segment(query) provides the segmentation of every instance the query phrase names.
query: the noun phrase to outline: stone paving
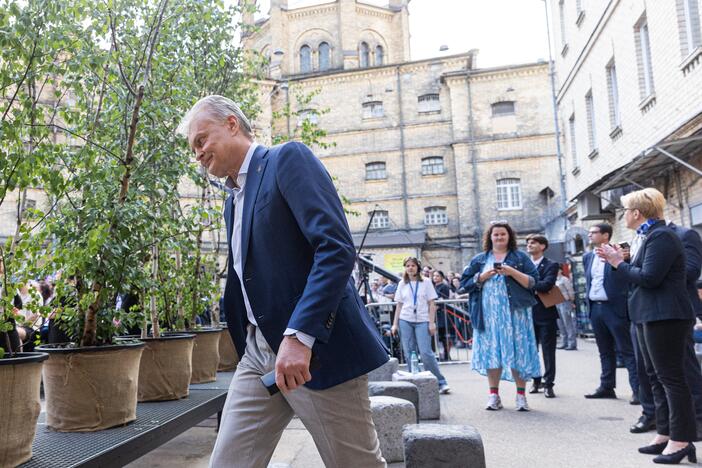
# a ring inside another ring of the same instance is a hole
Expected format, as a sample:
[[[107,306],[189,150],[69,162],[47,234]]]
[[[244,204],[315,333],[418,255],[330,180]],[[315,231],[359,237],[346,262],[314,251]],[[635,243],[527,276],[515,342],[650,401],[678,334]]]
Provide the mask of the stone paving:
[[[487,466],[493,468],[523,467],[546,468],[610,468],[634,468],[654,466],[650,456],[638,454],[636,448],[647,443],[652,434],[637,435],[628,433],[628,427],[639,415],[640,407],[627,404],[631,395],[625,370],[618,369],[618,400],[585,400],[582,395],[596,389],[599,373],[599,362],[594,341],[580,340],[578,351],[557,351],[556,399],[544,399],[543,394],[528,395],[531,412],[521,413],[514,410],[515,389],[513,384],[504,382],[500,391],[506,409],[493,413],[483,409],[487,396],[487,381],[470,369],[468,364],[442,365],[442,370],[452,388],[452,393],[441,397],[441,423],[474,425],[478,430],[484,441]],[[214,432],[214,420],[210,419],[129,465],[130,468],[177,467],[205,467],[216,436]],[[270,468],[315,468],[324,466],[310,436],[298,419],[294,419],[285,431],[273,457]],[[394,468],[405,466],[401,463],[388,465]]]

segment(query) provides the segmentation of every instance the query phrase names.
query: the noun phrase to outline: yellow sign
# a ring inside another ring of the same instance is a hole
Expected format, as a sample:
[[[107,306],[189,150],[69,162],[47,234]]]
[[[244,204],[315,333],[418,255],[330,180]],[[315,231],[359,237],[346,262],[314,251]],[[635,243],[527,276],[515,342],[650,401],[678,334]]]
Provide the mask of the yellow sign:
[[[409,251],[405,253],[400,253],[384,254],[384,268],[392,273],[396,273],[404,271],[403,261],[408,257],[415,255]]]

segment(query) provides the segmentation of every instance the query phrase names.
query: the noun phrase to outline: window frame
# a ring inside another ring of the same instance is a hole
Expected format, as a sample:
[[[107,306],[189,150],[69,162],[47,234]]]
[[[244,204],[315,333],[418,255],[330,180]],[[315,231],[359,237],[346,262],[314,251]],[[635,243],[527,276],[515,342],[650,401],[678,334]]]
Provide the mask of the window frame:
[[[375,48],[375,55],[374,60],[375,66],[381,66],[384,64],[385,56],[384,49],[382,45],[377,45]]]
[[[618,79],[615,59],[613,58],[606,67],[610,113],[610,124],[612,129],[621,128],[621,114],[619,93],[618,86]]]
[[[373,161],[365,164],[365,180],[368,181],[387,180],[387,165],[385,161]]]
[[[569,127],[570,147],[572,161],[575,169],[579,169],[579,164],[577,148],[576,130],[576,126],[575,113],[572,113],[568,120]]]
[[[655,94],[655,84],[653,74],[652,57],[651,53],[650,32],[646,15],[644,14],[635,27],[637,58],[639,73],[640,95],[642,101]]]
[[[300,69],[300,73],[308,73],[312,72],[312,49],[308,44],[303,44],[299,50],[299,54],[300,58],[299,63]],[[306,65],[305,62],[305,56],[306,58]]]
[[[496,180],[496,197],[497,209],[498,211],[521,210],[523,205],[521,186],[521,179],[514,177],[506,177]],[[515,194],[518,203],[514,204],[515,198]]]
[[[368,68],[370,65],[370,48],[368,42],[362,41],[359,47],[359,68]]]
[[[448,214],[446,206],[431,206],[425,208],[424,225],[427,226],[443,226],[448,224]]]
[[[597,151],[597,142],[596,119],[595,106],[593,94],[592,89],[590,89],[585,96],[586,111],[587,115],[588,133],[588,140],[590,152],[593,153]]]
[[[319,114],[316,109],[310,108],[302,109],[296,113],[298,118],[297,123],[298,127],[302,126],[303,122],[308,119],[311,124],[318,125],[319,123]]]
[[[441,112],[441,108],[440,93],[426,93],[417,97],[417,101],[418,105],[418,113],[434,113]]]
[[[369,101],[362,103],[362,117],[364,120],[369,119],[381,118],[384,117],[383,101]]]
[[[516,115],[516,101],[504,100],[502,101],[496,101],[491,104],[491,117],[502,117],[507,116]],[[505,104],[511,104],[511,111],[506,112],[502,111],[497,111],[501,105]]]
[[[446,173],[446,169],[444,163],[444,157],[442,156],[433,155],[421,158],[421,175],[424,176],[442,175]],[[439,172],[435,171],[438,166],[442,170]]]
[[[389,210],[375,210],[375,214],[370,222],[369,227],[370,230],[377,230],[386,229],[390,227]],[[373,212],[369,212],[369,218]]]
[[[323,71],[331,69],[331,47],[329,43],[323,40],[318,47],[318,70]],[[326,66],[323,66],[323,57],[326,57]],[[323,53],[323,49],[326,45],[326,53]]]

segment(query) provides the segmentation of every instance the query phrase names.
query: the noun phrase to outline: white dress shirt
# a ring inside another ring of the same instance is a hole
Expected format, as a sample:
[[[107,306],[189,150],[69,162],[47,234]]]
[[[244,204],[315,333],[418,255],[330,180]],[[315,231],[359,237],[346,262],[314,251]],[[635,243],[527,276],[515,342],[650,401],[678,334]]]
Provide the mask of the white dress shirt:
[[[259,326],[258,325],[252,310],[245,287],[244,281],[242,259],[242,219],[244,203],[245,185],[248,171],[252,156],[258,145],[254,140],[249,148],[237,176],[236,183],[237,187],[233,187],[234,193],[234,215],[231,244],[234,269],[239,279],[247,314],[248,321],[255,326]],[[284,335],[295,335],[300,341],[311,349],[316,339],[309,335],[291,328],[286,328]]]
[[[604,286],[605,261],[596,255],[593,255],[593,258],[591,266],[591,282],[589,295],[589,299],[593,301],[607,301],[608,299]]]

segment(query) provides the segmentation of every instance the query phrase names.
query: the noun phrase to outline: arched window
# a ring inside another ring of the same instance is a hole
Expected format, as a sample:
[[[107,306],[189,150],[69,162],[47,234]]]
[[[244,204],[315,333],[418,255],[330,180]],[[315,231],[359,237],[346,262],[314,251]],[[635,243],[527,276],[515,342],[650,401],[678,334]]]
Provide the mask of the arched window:
[[[369,47],[367,43],[366,42],[362,42],[360,46],[360,50],[359,65],[360,67],[364,68],[369,66]]]
[[[305,45],[300,48],[300,73],[307,73],[311,71],[311,47]]]
[[[375,50],[375,64],[376,66],[381,65],[383,65],[384,57],[384,50],[382,46],[378,45]]]
[[[319,46],[319,70],[328,70],[330,67],[330,45],[326,42],[322,42]]]

